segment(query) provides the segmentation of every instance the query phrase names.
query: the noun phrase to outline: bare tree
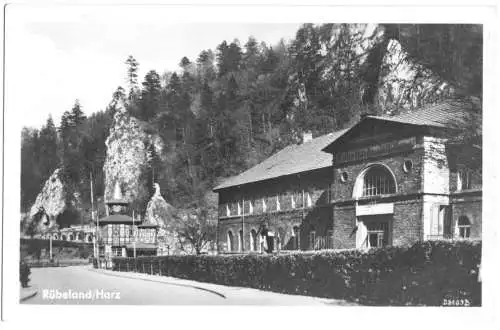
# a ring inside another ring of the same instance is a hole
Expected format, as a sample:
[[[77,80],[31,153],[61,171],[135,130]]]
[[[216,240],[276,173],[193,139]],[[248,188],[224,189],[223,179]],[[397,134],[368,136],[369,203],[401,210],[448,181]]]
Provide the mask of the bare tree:
[[[177,234],[181,248],[185,250],[185,247],[190,247],[192,252],[194,252],[198,255],[202,253],[203,249],[206,248],[209,243],[215,240],[216,226],[214,221],[211,221],[206,210],[198,208],[179,213],[177,216]]]

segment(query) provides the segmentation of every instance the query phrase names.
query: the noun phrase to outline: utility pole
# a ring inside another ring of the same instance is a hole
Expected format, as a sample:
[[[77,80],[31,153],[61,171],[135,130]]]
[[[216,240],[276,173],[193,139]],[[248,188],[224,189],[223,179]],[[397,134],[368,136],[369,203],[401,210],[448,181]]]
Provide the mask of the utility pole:
[[[133,223],[132,227],[133,233],[133,255],[135,259],[136,257],[136,233],[137,231],[135,229],[135,210],[133,210]]]
[[[90,171],[90,182],[91,202],[91,215],[92,225],[94,225],[96,229],[95,231],[94,240],[94,256],[97,260],[99,256],[98,251],[97,232],[97,226],[95,222],[94,212],[93,195],[93,180],[92,171]]]
[[[245,200],[246,199],[242,198],[242,219],[241,240],[241,252],[244,252],[244,223],[245,205]]]

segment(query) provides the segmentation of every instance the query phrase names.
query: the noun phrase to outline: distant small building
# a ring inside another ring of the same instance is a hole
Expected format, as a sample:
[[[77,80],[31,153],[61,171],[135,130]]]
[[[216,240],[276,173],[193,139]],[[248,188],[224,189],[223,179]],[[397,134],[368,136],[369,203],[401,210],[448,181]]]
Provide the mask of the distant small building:
[[[482,184],[481,169],[470,165],[464,159],[481,156],[449,142],[455,132],[452,122],[464,114],[463,103],[446,102],[413,112],[391,117],[365,116],[350,128],[315,138],[307,135],[301,144],[288,146],[252,168],[223,182],[214,189],[219,195],[218,244],[220,252],[257,252],[262,250],[262,228],[265,223],[273,238],[273,250],[361,249],[391,245],[405,245],[424,240],[443,239],[481,239]]]
[[[119,185],[116,184],[113,199],[106,201],[106,208],[107,216],[98,220],[99,230],[98,235],[99,253],[101,257],[109,258],[118,256],[129,257],[148,255],[156,255],[158,250],[157,237],[158,226],[155,224],[143,223],[140,218],[135,218],[135,216],[129,207],[129,201],[123,199]]]

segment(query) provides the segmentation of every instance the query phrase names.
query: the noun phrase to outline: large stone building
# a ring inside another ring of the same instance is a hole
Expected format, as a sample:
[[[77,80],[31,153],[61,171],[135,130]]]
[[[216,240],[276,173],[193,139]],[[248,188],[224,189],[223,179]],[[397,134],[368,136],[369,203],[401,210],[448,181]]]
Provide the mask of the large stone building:
[[[261,251],[259,229],[264,222],[274,235],[274,249],[337,249],[378,247],[388,245],[403,245],[430,239],[481,239],[482,184],[480,167],[463,160],[475,156],[473,152],[451,143],[449,138],[457,134],[455,122],[465,113],[462,103],[446,102],[413,112],[391,117],[363,116],[359,122],[348,129],[315,138],[305,137],[301,144],[288,146],[254,167],[225,181],[213,189],[219,193],[218,245],[220,252],[238,252]]]

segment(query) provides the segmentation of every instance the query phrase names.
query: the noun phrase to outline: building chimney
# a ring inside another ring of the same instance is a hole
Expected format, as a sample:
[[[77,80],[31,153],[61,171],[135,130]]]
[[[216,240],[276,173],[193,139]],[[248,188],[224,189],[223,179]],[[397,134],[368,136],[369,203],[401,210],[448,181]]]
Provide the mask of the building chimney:
[[[303,136],[302,143],[305,143],[311,141],[313,137],[312,136],[312,132],[308,131],[304,132],[303,131]]]

